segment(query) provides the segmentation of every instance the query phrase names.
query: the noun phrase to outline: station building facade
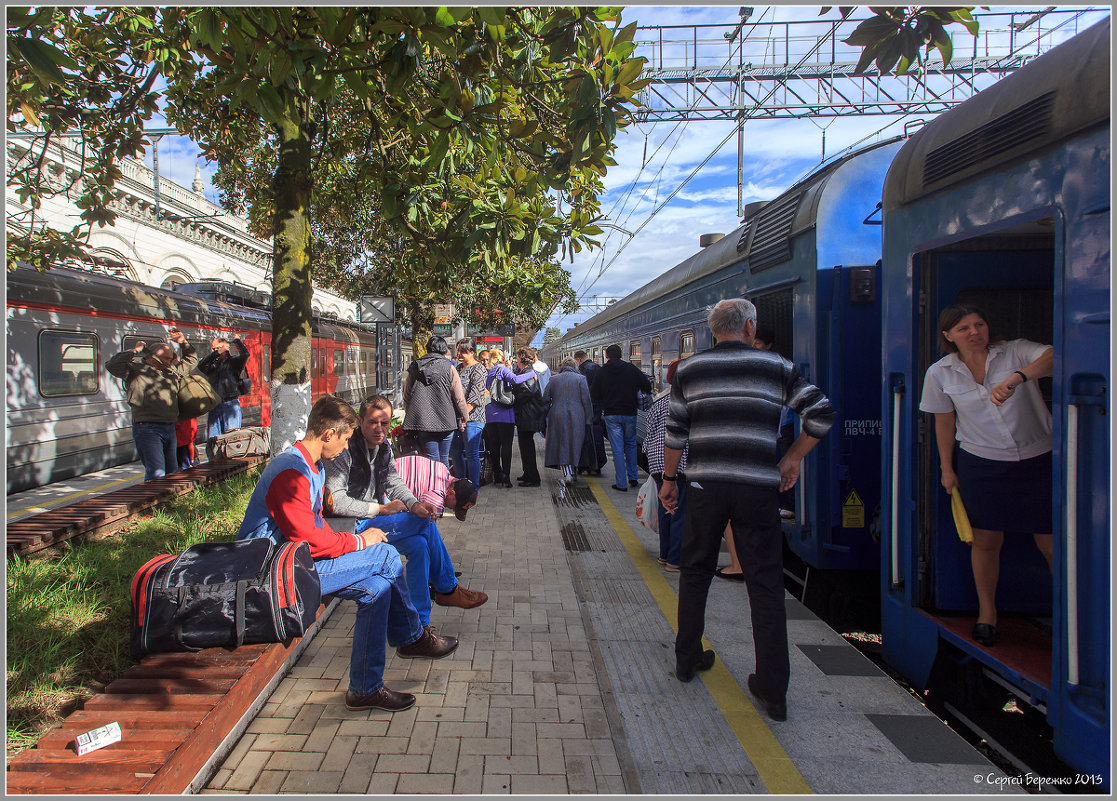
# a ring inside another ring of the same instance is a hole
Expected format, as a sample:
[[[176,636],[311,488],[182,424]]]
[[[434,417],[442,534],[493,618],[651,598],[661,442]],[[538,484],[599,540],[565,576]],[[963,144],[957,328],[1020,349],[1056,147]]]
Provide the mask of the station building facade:
[[[271,294],[272,243],[249,234],[246,220],[205,199],[199,170],[190,190],[160,176],[156,209],[155,172],[136,160],[124,159],[121,164],[122,177],[115,186],[120,196],[110,207],[118,215],[114,225],[102,228],[94,227],[89,238],[90,262],[71,266],[88,268],[155,287],[170,288],[187,282],[220,281],[235,283]],[[79,152],[64,146],[53,146],[48,150],[47,181],[59,191],[45,199],[35,218],[62,230],[73,228],[81,211],[74,203],[81,160]],[[355,322],[357,305],[333,292],[315,286],[311,306],[317,314]],[[7,225],[16,228],[30,225],[30,206],[22,203],[9,184],[5,191]],[[28,157],[27,141],[7,140],[8,174]]]

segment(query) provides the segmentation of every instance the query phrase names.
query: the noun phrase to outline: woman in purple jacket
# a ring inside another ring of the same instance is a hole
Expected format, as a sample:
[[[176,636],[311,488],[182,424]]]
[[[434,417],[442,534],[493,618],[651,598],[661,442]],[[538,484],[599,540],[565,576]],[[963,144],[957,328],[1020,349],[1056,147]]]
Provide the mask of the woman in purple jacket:
[[[493,463],[493,486],[513,487],[510,476],[515,420],[513,405],[512,386],[523,383],[536,376],[531,370],[517,376],[508,366],[501,348],[489,348],[490,365],[485,382],[489,393],[489,401],[485,408],[485,425],[483,434],[488,452]]]

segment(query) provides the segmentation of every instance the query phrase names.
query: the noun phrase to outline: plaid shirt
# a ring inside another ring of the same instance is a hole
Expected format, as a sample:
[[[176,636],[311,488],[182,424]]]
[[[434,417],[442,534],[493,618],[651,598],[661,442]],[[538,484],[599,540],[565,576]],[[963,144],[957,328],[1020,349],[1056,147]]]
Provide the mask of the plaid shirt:
[[[664,391],[653,403],[647,414],[647,433],[644,444],[650,474],[662,473],[664,469],[664,442],[668,417],[669,391]],[[678,467],[679,471],[685,471],[689,444],[684,449]]]
[[[441,516],[445,503],[445,497],[452,479],[449,469],[441,463],[421,455],[410,455],[397,458],[395,464],[397,472],[405,484],[419,501],[429,506],[436,516]]]

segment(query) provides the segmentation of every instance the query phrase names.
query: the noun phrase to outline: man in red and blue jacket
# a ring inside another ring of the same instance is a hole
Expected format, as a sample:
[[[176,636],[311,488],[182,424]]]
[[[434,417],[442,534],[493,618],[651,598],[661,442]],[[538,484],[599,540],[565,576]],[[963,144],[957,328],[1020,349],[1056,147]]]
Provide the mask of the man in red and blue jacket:
[[[350,405],[333,396],[324,396],[311,408],[305,437],[269,462],[253,492],[237,538],[265,537],[275,541],[308,542],[321,583],[322,593],[356,601],[357,606],[346,707],[352,710],[375,708],[394,712],[409,708],[416,702],[413,694],[392,691],[383,684],[386,643],[396,648],[401,658],[442,658],[457,649],[457,638],[437,636],[429,626],[424,627],[409,598],[399,553],[385,541],[384,533],[376,529],[357,534],[333,531],[322,517],[325,460],[331,460],[344,450],[356,427],[357,417]]]

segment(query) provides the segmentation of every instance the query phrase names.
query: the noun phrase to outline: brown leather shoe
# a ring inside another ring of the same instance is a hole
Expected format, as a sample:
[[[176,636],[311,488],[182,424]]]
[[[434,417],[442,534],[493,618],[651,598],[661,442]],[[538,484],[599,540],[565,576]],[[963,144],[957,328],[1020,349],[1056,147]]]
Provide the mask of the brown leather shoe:
[[[435,592],[434,599],[437,604],[442,606],[469,609],[482,605],[488,600],[488,596],[483,592],[466,589],[459,583],[453,590],[448,593]]]
[[[397,655],[402,658],[421,658],[440,659],[452,653],[458,646],[458,641],[456,637],[440,636],[434,633],[433,627],[428,625],[425,629],[422,636],[410,644],[397,648]]]
[[[346,693],[345,702],[348,710],[379,709],[394,712],[401,711],[409,708],[415,704],[416,698],[411,694],[391,690],[383,685],[376,693],[369,695],[357,695],[350,692]]]

